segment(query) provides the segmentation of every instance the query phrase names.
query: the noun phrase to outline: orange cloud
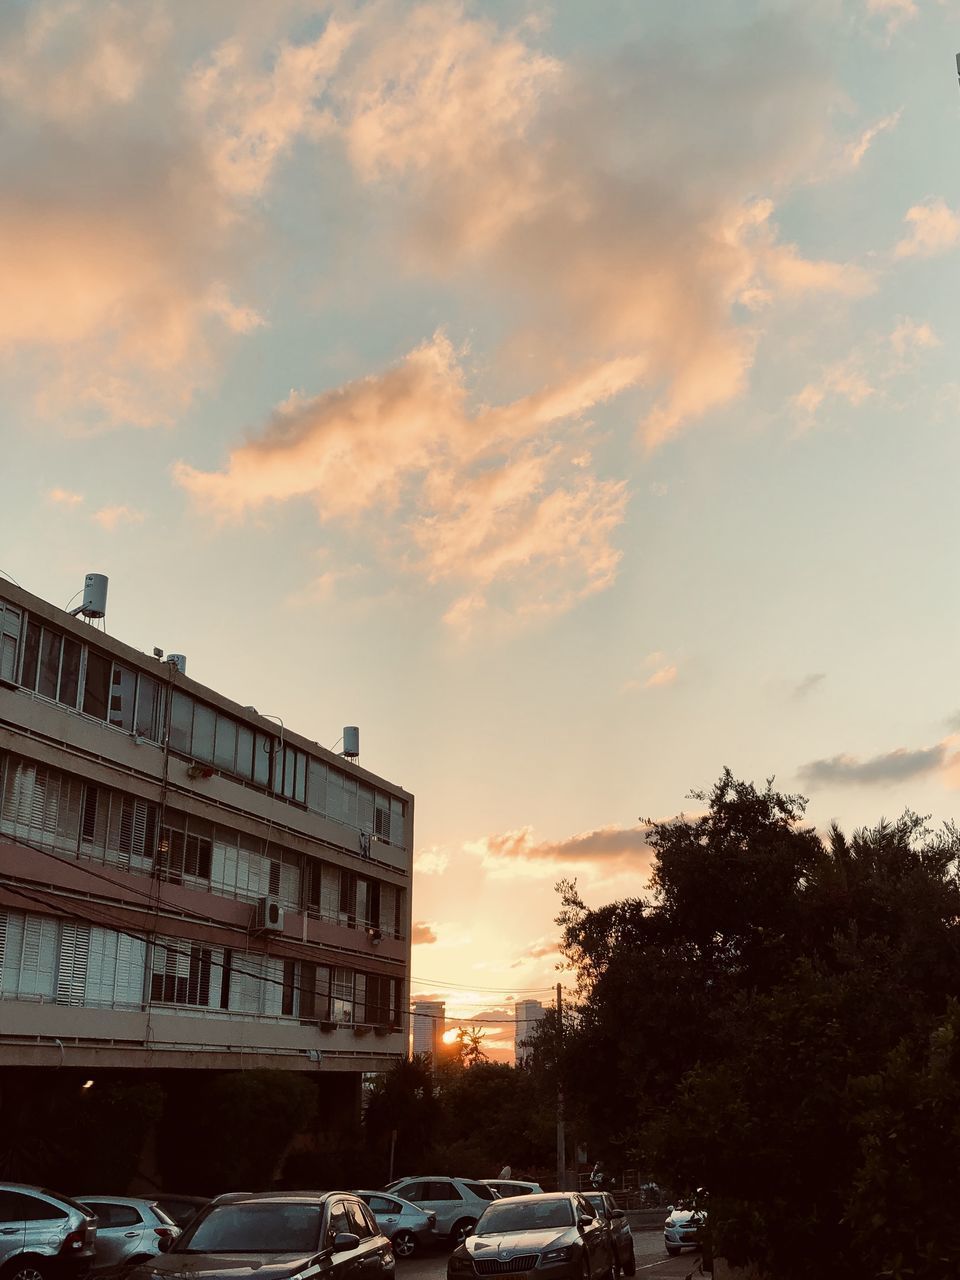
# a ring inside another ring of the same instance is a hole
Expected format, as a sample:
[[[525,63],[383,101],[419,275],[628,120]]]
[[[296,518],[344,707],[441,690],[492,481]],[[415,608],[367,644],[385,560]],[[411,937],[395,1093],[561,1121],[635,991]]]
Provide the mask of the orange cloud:
[[[112,532],[122,525],[138,524],[143,522],[144,518],[143,513],[126,505],[115,505],[101,508],[90,517],[105,530]]]
[[[679,670],[675,664],[669,664],[659,668],[648,677],[644,683],[644,687],[648,688],[661,687],[673,683],[676,679]]]
[[[600,480],[582,465],[573,466],[567,439],[550,440],[548,430],[568,427],[589,406],[615,393],[639,374],[634,361],[615,361],[504,406],[469,411],[460,357],[444,334],[437,334],[389,370],[315,397],[291,396],[257,437],[233,451],[223,472],[202,472],[180,462],[174,476],[205,509],[236,517],[271,502],[307,497],[315,503],[320,520],[394,517],[399,510],[406,539],[400,558],[403,566],[432,582],[450,584],[457,592],[445,615],[449,624],[464,630],[492,604],[520,619],[562,611],[612,583],[621,556],[611,540],[624,515],[627,494],[622,482]]]
[[[82,504],[84,500],[83,495],[58,487],[49,490],[47,494],[47,500],[55,504],[71,507]]]
[[[648,871],[652,865],[653,853],[647,841],[648,827],[622,828],[607,826],[557,841],[535,841],[530,826],[497,835],[491,835],[465,844],[465,850],[481,858],[486,871],[502,878],[528,877],[533,878],[555,877],[575,867],[585,870],[622,871]]]
[[[903,217],[908,226],[908,234],[895,246],[894,253],[896,258],[913,257],[931,257],[952,250],[960,241],[960,215],[950,208],[943,199],[930,199],[924,203],[912,206]]]
[[[425,945],[437,942],[437,934],[433,926],[427,922],[413,922],[411,937],[411,941],[412,945]]]

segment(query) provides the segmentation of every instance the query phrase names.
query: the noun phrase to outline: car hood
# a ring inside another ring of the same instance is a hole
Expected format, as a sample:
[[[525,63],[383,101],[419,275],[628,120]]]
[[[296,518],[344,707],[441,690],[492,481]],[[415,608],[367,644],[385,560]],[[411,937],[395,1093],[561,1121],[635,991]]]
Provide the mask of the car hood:
[[[668,1216],[667,1221],[674,1226],[682,1226],[690,1224],[692,1220],[694,1225],[702,1223],[706,1220],[706,1213],[702,1210],[694,1210],[674,1210]]]
[[[541,1229],[506,1233],[499,1235],[469,1236],[465,1243],[466,1251],[471,1258],[499,1258],[508,1259],[518,1255],[536,1251],[537,1252],[571,1243],[576,1234],[572,1228],[559,1230],[555,1228]]]
[[[257,1280],[286,1280],[310,1264],[315,1257],[316,1253],[304,1254],[259,1255],[241,1254],[195,1254],[171,1252],[162,1253],[128,1273],[128,1280],[201,1280],[205,1277],[221,1277],[225,1280],[245,1280],[255,1276]]]

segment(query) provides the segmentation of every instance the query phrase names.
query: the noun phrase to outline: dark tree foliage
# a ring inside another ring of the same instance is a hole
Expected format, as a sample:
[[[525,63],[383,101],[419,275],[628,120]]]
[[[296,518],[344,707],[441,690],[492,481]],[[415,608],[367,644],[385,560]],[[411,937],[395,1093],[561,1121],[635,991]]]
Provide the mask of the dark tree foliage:
[[[960,1188],[957,1116],[960,1025],[953,998],[960,997],[960,890],[956,873],[960,839],[952,825],[935,832],[913,813],[845,838],[835,827],[825,841],[803,823],[804,799],[738,781],[726,770],[710,793],[695,796],[705,809],[699,816],[650,825],[655,864],[650,894],[588,911],[571,884],[562,885],[564,949],[579,981],[577,1016],[565,1035],[564,1069],[568,1092],[593,1150],[604,1151],[611,1166],[653,1167],[678,1192],[702,1184],[710,1189],[716,1249],[734,1261],[754,1261],[779,1280],[805,1280],[827,1276],[940,1278],[960,1271],[956,1205]]]

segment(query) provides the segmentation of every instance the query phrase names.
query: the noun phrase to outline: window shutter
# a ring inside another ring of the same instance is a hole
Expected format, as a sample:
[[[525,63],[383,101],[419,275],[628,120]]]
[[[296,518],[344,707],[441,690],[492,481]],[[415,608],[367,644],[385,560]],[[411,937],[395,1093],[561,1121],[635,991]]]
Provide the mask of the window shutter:
[[[82,1005],[85,997],[90,946],[90,926],[64,921],[61,926],[57,978],[56,999],[59,1004]]]
[[[2,991],[3,985],[2,979],[4,963],[6,943],[7,925],[8,916],[6,912],[0,912],[0,991]]]

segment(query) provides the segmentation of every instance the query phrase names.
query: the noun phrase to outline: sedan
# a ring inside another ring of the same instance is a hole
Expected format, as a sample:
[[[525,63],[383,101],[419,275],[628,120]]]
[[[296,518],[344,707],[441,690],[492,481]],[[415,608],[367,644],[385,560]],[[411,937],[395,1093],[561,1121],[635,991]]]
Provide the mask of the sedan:
[[[94,1270],[141,1262],[153,1257],[179,1237],[180,1230],[169,1216],[153,1200],[123,1197],[79,1195],[75,1197],[96,1215],[98,1222]]]
[[[360,1190],[355,1192],[371,1210],[381,1230],[391,1241],[394,1253],[397,1257],[404,1258],[411,1256],[418,1250],[434,1245],[438,1241],[436,1213],[425,1211],[415,1204],[381,1191]]]
[[[447,1269],[448,1280],[464,1280],[468,1277],[502,1276],[509,1275],[519,1277],[535,1271],[552,1280],[611,1280],[615,1273],[613,1255],[608,1231],[584,1197],[576,1193],[551,1193],[504,1200],[491,1204],[481,1216],[474,1232],[450,1256]]]
[[[696,1202],[691,1202],[668,1206],[668,1215],[664,1223],[664,1243],[667,1253],[672,1256],[680,1255],[682,1249],[687,1247],[700,1248],[703,1229],[706,1224],[706,1211],[702,1208],[698,1208]]]
[[[395,1264],[389,1240],[381,1233],[367,1206],[350,1192],[301,1192],[236,1193],[209,1204],[166,1252],[128,1272],[129,1280],[180,1280],[187,1273],[192,1280],[289,1280],[305,1271],[334,1280],[346,1280],[362,1274],[392,1280]]]
[[[618,1270],[622,1275],[633,1276],[636,1272],[636,1264],[633,1235],[623,1210],[617,1206],[613,1196],[610,1192],[591,1191],[582,1193],[595,1209],[599,1218],[606,1223],[609,1232]]]

